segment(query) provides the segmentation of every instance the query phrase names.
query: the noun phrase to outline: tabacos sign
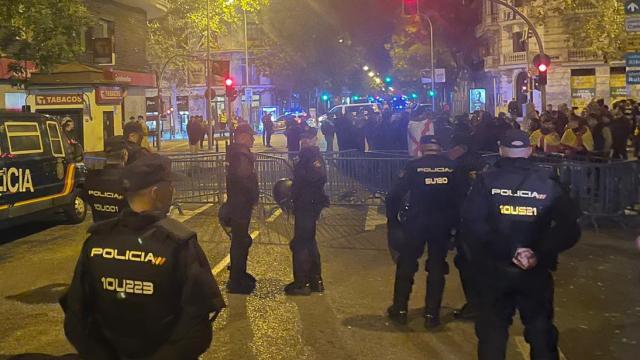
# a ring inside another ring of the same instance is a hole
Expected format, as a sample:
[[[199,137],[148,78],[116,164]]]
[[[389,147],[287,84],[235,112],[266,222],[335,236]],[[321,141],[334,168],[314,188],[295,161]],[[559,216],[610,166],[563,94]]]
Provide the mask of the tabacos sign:
[[[96,104],[103,105],[117,105],[121,103],[123,99],[124,93],[122,88],[118,87],[97,87],[95,92],[96,96]]]
[[[0,168],[0,193],[15,193],[34,192],[33,184],[30,170],[12,167],[10,168]]]
[[[36,95],[35,98],[36,105],[40,106],[63,105],[79,105],[83,104],[83,99],[82,94],[54,94],[50,95]]]

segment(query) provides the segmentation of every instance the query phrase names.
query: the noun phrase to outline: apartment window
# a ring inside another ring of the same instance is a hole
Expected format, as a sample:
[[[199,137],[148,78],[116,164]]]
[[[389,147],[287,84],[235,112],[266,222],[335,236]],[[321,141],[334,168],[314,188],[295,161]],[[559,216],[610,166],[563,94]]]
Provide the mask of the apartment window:
[[[92,45],[87,48],[93,52],[93,62],[97,64],[113,64],[113,55],[115,52],[115,23],[112,21],[104,19],[98,19],[94,26],[90,28],[86,31],[86,43]]]
[[[514,53],[519,52],[525,52],[526,50],[526,41],[524,38],[524,32],[522,31],[517,31],[519,32],[514,32],[512,35],[513,47],[513,51]]]

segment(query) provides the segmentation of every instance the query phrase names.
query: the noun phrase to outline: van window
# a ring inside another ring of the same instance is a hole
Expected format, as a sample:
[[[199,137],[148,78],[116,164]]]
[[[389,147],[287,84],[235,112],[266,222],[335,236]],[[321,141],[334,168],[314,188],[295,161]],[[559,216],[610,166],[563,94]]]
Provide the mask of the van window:
[[[46,123],[50,142],[51,143],[52,155],[60,157],[64,157],[64,150],[62,141],[59,127],[57,123],[51,121]]]
[[[38,123],[22,122],[6,122],[5,126],[9,147],[10,153],[15,154],[30,154],[43,152],[43,147]]]

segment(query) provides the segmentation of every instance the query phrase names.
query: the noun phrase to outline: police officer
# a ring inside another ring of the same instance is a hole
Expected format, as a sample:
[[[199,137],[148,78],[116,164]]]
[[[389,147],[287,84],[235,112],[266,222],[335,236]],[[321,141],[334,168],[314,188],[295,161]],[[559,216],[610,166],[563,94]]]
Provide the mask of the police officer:
[[[517,308],[525,328],[525,339],[531,345],[531,359],[558,359],[558,333],[553,323],[553,282],[551,271],[556,270],[558,254],[574,246],[580,236],[580,228],[577,221],[580,215],[578,206],[558,182],[546,170],[537,170],[528,158],[532,152],[528,136],[522,131],[513,129],[507,132],[500,143],[500,158],[493,168],[479,175],[473,185],[462,209],[462,233],[463,244],[468,250],[467,254],[475,270],[479,285],[481,310],[476,325],[476,334],[479,340],[478,359],[505,359],[508,330]]]
[[[212,321],[225,304],[206,257],[198,243],[196,234],[181,223],[166,217],[173,195],[172,179],[176,176],[170,171],[170,160],[157,154],[145,158],[125,168],[123,179],[130,208],[117,218],[95,224],[89,228],[89,237],[83,245],[71,285],[61,301],[65,314],[64,329],[67,337],[83,359],[183,359],[194,360],[208,349],[212,339]]]
[[[124,167],[128,160],[128,153],[126,148],[126,144],[122,136],[116,136],[107,140],[105,147],[104,169],[92,169],[88,171],[84,187],[86,199],[91,208],[94,222],[104,221],[116,217],[127,205],[125,198],[124,189],[122,185],[122,174]]]
[[[301,135],[301,150],[299,154],[299,161],[295,164],[292,188],[293,211],[295,222],[293,239],[290,244],[293,258],[293,273],[294,281],[286,286],[284,290],[287,295],[308,295],[312,292],[324,292],[324,287],[321,275],[321,262],[316,237],[316,225],[322,209],[329,206],[329,199],[323,190],[327,180],[327,176],[325,164],[317,144],[317,129],[308,127]]]
[[[152,153],[146,148],[141,146],[142,141],[144,137],[143,132],[143,128],[139,122],[129,122],[124,125],[123,131],[123,135],[127,149],[128,155],[128,163],[132,163],[138,160],[139,158],[147,156]]]
[[[254,169],[254,156],[250,150],[254,143],[254,132],[248,124],[242,123],[234,131],[234,142],[227,148],[227,171],[226,180],[227,192],[228,222],[231,228],[230,269],[230,277],[226,287],[230,293],[243,294],[251,294],[255,288],[255,278],[247,273],[247,259],[252,242],[252,238],[249,234],[249,228],[253,207],[258,203],[259,195],[258,179]]]
[[[455,162],[444,155],[436,137],[427,135],[420,138],[422,157],[409,162],[386,200],[388,225],[391,231],[402,227],[398,217],[404,197],[410,192],[410,202],[403,230],[407,240],[396,249],[399,253],[394,288],[393,305],[388,308],[388,314],[391,319],[400,324],[406,324],[409,298],[415,273],[418,269],[418,259],[422,256],[426,243],[428,250],[428,257],[426,262],[427,286],[425,317],[425,327],[434,328],[440,325],[439,317],[446,276],[449,270],[446,259],[451,231],[457,224],[459,217],[459,206],[463,193],[463,173],[459,171]]]

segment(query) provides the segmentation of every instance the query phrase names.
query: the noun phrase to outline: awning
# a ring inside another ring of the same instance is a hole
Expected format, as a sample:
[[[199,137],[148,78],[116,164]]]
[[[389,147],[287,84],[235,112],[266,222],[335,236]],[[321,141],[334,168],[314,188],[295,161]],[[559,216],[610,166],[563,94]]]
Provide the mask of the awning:
[[[99,84],[114,85],[121,84],[113,79],[113,75],[100,68],[96,68],[88,65],[75,63],[56,65],[50,73],[33,73],[26,87],[53,85],[90,85]]]

